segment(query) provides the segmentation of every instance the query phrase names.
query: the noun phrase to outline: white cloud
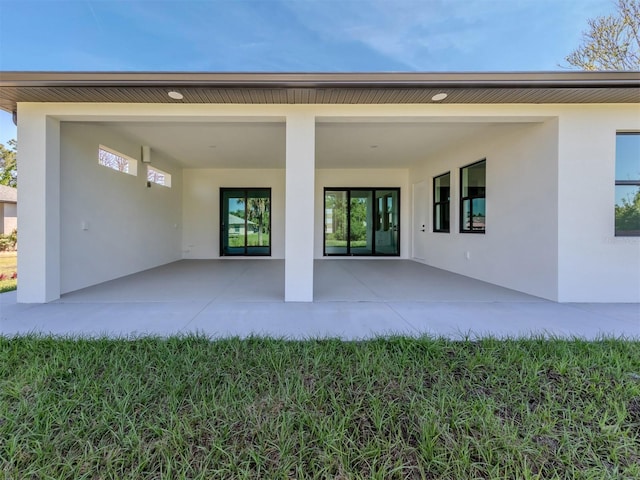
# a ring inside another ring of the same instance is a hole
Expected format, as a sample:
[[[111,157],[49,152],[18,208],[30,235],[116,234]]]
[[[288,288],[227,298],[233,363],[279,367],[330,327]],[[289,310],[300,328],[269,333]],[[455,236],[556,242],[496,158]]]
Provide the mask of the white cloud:
[[[542,48],[543,44],[551,39],[546,37],[567,33],[566,23],[587,24],[585,19],[600,13],[604,0],[370,0],[308,1],[284,0],[284,5],[294,13],[301,24],[326,39],[357,42],[414,70],[430,70],[435,64],[440,69],[447,69],[447,60],[459,56],[486,55],[490,52],[509,52],[512,57],[517,57],[519,50]]]

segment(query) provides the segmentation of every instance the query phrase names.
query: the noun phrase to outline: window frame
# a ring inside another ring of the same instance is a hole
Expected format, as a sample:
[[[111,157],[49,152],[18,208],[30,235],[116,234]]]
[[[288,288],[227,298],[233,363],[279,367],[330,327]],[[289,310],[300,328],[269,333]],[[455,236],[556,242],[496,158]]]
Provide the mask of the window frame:
[[[137,176],[138,170],[138,160],[120,152],[112,148],[106,146],[102,144],[98,144],[98,165],[100,166],[116,172],[134,176]],[[118,157],[127,162],[127,170],[122,170],[111,165],[108,165],[102,162],[101,157],[101,150],[111,155]]]
[[[373,258],[378,257],[401,257],[401,187],[323,187],[323,256],[328,257],[369,257]],[[372,249],[371,253],[352,253],[349,240],[347,243],[345,253],[327,253],[326,236],[327,214],[326,200],[327,192],[331,191],[342,191],[346,192],[347,218],[346,228],[347,232],[347,238],[349,238],[351,230],[351,215],[350,215],[352,192],[371,192],[372,197],[372,223],[371,227]],[[397,224],[392,227],[397,234],[397,253],[381,253],[376,251],[376,226],[382,217],[379,214],[379,209],[376,194],[377,191],[391,191],[396,192],[397,204]]]
[[[219,187],[219,216],[220,223],[219,234],[219,257],[272,257],[273,243],[272,230],[273,224],[272,217],[273,195],[271,187]],[[246,205],[251,192],[264,191],[268,193],[268,197],[259,197],[269,199],[269,221],[268,225],[269,237],[268,251],[264,253],[261,252],[255,253],[256,246],[248,245],[248,216],[244,217],[245,222],[243,227],[237,225],[233,227],[235,233],[239,233],[242,227],[244,231],[244,243],[243,247],[244,251],[235,253],[230,250],[225,251],[225,248],[235,248],[228,245],[225,246],[225,232],[229,233],[228,217],[225,221],[225,212],[228,216],[228,210],[225,211],[225,193],[230,192],[243,192],[244,201]]]
[[[459,233],[482,234],[486,234],[486,177],[487,179],[486,170],[487,158],[482,159],[467,165],[460,167],[459,172],[460,177],[459,182],[460,191],[459,194],[460,198],[459,213]],[[483,195],[471,195],[463,196],[464,192],[464,173],[463,175],[464,170],[483,163],[485,164],[484,193]],[[473,221],[473,200],[482,198],[485,202],[485,225],[481,230],[479,229],[474,230],[472,227]],[[470,202],[469,207],[469,211],[471,219],[470,224],[470,229],[464,229],[464,222],[463,214],[464,208],[464,203],[467,199]]]
[[[450,233],[451,229],[451,182],[451,170],[444,173],[434,177],[432,182],[433,188],[433,218],[432,227],[434,233]],[[447,201],[437,201],[436,193],[437,191],[436,182],[440,179],[445,176],[449,176],[449,195]],[[448,224],[448,228],[437,228],[437,216],[438,206],[441,206],[441,212],[444,207],[445,204],[449,214],[448,217],[449,221]]]
[[[170,173],[153,166],[147,164],[147,173],[146,177],[148,183],[168,188],[171,188],[171,175]],[[161,182],[157,181],[155,175],[162,176],[164,180]],[[155,174],[153,179],[149,177],[151,173]]]
[[[618,151],[617,147],[615,153],[614,176],[614,188],[620,186],[634,186],[640,188],[640,172],[638,173],[639,177],[633,180],[627,179],[623,180],[616,178],[615,169],[617,169],[618,163]],[[614,200],[614,237],[640,237],[640,230],[618,230],[616,224],[615,208],[617,204]],[[616,145],[618,136],[636,136],[640,139],[640,132],[636,131],[616,131]]]

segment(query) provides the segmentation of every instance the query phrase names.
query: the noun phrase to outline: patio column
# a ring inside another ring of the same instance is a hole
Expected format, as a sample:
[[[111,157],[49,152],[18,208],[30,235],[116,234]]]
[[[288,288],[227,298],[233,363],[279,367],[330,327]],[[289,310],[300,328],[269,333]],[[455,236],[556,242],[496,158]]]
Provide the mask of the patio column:
[[[313,240],[314,236],[315,144],[315,116],[308,111],[287,115],[286,122],[286,181],[285,220],[285,302],[313,302]]]
[[[16,299],[21,303],[43,303],[58,299],[60,295],[60,122],[47,116],[34,105],[18,106],[18,149],[17,158],[19,174],[18,203],[18,261],[19,285]]]

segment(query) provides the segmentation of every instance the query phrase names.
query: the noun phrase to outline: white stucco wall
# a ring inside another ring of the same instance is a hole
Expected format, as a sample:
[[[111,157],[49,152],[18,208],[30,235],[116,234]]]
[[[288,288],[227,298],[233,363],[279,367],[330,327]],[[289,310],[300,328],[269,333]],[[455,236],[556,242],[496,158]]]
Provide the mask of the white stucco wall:
[[[172,174],[172,188],[154,185],[147,189],[145,164],[138,162],[138,175],[134,176],[115,171],[98,164],[98,148],[101,144],[139,160],[141,146],[98,125],[62,122],[60,147],[61,183],[60,213],[61,225],[61,294],[181,259],[182,213],[182,186],[181,169],[159,154],[154,154],[152,165]]]
[[[495,126],[491,134],[462,145],[455,146],[425,161],[410,172],[411,185],[424,180],[427,187],[427,222],[425,234],[418,237],[424,240],[425,263],[437,267],[556,301],[557,294],[557,120],[552,119],[543,123]],[[486,234],[459,233],[460,167],[486,158]],[[433,194],[433,177],[451,171],[451,212],[450,233],[435,233],[432,228]]]
[[[315,179],[315,216],[314,257],[317,259],[328,258],[323,256],[324,214],[324,187],[378,187],[400,188],[400,258],[409,258],[409,217],[410,208],[409,173],[408,169],[317,169]],[[369,259],[374,257],[365,257]]]
[[[203,169],[185,172],[184,183],[177,168],[157,164],[174,175],[171,193],[143,188],[143,176],[136,179],[100,175],[94,151],[99,142],[137,157],[140,145],[89,129],[91,135],[75,134],[72,143],[58,137],[59,123],[69,128],[67,121],[215,121],[222,118],[282,118],[302,110],[321,119],[407,118],[438,122],[539,122],[534,125],[497,126],[496,134],[457,145],[428,159],[408,173],[397,172],[397,179],[384,170],[316,171],[314,257],[322,256],[322,186],[395,186],[405,175],[401,193],[403,258],[411,254],[411,185],[425,179],[430,202],[433,176],[451,169],[453,186],[452,233],[445,236],[428,233],[426,263],[561,301],[640,302],[640,238],[614,236],[614,211],[615,131],[640,131],[640,109],[635,105],[224,105],[22,103],[18,105],[18,155],[21,183],[18,206],[20,235],[19,265],[21,284],[17,297],[20,302],[52,301],[65,291],[148,268],[178,258],[215,258],[219,253],[218,236],[219,186],[271,186],[274,203],[274,258],[283,258],[284,224],[275,225],[276,217],[284,218],[284,170],[226,172]],[[486,157],[488,174],[487,235],[458,235],[458,167]],[[108,239],[115,227],[126,225],[123,240],[114,247]],[[111,206],[96,221],[90,214],[106,202]],[[120,253],[113,256],[94,265],[112,247]],[[77,222],[89,221],[89,231],[82,231]],[[427,225],[431,228],[431,208],[429,204]],[[210,225],[201,220],[213,215]],[[96,237],[93,246],[86,239]]]
[[[20,104],[18,108],[18,119],[17,140],[21,146],[17,153],[18,174],[20,178],[20,187],[18,191],[18,228],[20,233],[18,257],[18,269],[20,277],[20,287],[17,292],[17,301],[23,303],[41,303],[58,299],[60,295],[60,138],[60,123],[58,119],[47,116],[42,105]]]
[[[640,237],[614,237],[615,166],[616,131],[631,131],[640,132],[640,110],[637,105],[587,105],[564,107],[560,120],[559,209],[559,300],[563,302],[640,302]]]
[[[182,250],[184,259],[211,259],[220,257],[220,188],[249,187],[261,188],[266,187],[271,188],[272,202],[272,229],[272,258],[284,259],[284,233],[285,169],[183,169],[183,207],[182,212],[183,224]]]

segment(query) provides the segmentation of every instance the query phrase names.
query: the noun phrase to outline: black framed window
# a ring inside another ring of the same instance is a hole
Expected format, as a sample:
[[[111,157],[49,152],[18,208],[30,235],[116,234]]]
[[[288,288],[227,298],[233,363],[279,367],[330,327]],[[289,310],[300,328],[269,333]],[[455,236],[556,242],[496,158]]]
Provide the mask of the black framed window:
[[[326,188],[324,190],[324,229],[323,252],[325,256],[341,255],[358,256],[400,256],[400,189],[396,187],[388,188],[359,187],[349,188]]]
[[[486,158],[460,169],[460,233],[485,233],[486,229],[486,203],[485,199],[486,189]]]
[[[240,255],[247,256],[271,256],[271,188],[220,188],[220,256],[227,256]]]
[[[617,133],[616,138],[615,192],[615,236],[640,236],[640,132]]]
[[[433,231],[448,233],[450,232],[450,172],[449,172],[433,178]]]

